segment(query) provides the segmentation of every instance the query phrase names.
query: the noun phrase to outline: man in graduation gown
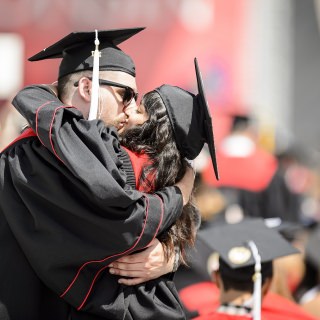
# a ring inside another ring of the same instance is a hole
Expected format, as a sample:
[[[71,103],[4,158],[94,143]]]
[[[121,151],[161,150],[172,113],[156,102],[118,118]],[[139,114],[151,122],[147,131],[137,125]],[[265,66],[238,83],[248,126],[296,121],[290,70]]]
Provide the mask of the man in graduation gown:
[[[91,72],[93,67],[92,56],[92,33],[71,34],[32,58],[36,60],[63,56],[59,71],[59,83],[61,98],[68,105],[76,105],[79,109],[64,106],[51,101],[38,105],[37,97],[31,91],[29,96],[35,108],[29,111],[37,116],[31,124],[35,131],[27,131],[1,153],[0,172],[0,242],[2,258],[0,264],[0,300],[5,304],[12,319],[125,319],[137,318],[124,310],[131,300],[139,306],[139,298],[133,290],[123,294],[116,278],[105,271],[110,263],[123,256],[144,248],[161,232],[168,228],[179,215],[191,192],[193,179],[191,171],[175,186],[166,188],[152,195],[144,194],[132,189],[127,183],[130,179],[125,170],[130,164],[126,155],[120,147],[115,129],[104,125],[102,121],[86,121],[83,116],[87,116],[92,92]],[[102,89],[101,119],[119,116],[124,104],[135,103],[135,71],[133,61],[116,46],[142,29],[100,31],[100,75],[109,85]],[[155,301],[145,300],[144,312],[138,318],[152,319]],[[101,292],[94,298],[102,300],[99,309],[93,307],[90,300],[93,292]],[[152,288],[152,283],[149,289],[143,285],[141,296],[146,297]],[[53,128],[63,119],[59,133]],[[44,107],[52,111],[42,116],[41,111]],[[173,308],[177,306],[174,291],[172,297]],[[75,79],[73,89],[66,85]],[[19,101],[17,97],[13,102],[18,109]],[[41,135],[49,127],[50,135]],[[165,308],[167,301],[157,301]],[[106,101],[109,109],[105,111]]]

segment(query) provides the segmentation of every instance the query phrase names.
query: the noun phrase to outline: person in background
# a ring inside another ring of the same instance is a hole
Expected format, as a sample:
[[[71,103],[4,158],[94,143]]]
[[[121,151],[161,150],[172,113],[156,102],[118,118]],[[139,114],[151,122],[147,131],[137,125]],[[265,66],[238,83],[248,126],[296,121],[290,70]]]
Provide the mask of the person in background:
[[[246,218],[242,222],[234,224],[224,224],[197,232],[199,239],[206,247],[211,248],[213,253],[208,260],[208,268],[212,273],[214,283],[200,284],[193,285],[181,292],[180,296],[187,309],[193,304],[193,318],[198,320],[211,319],[310,319],[315,319],[303,311],[301,307],[289,300],[279,295],[270,292],[273,276],[273,262],[276,258],[300,253],[276,231],[266,226],[263,219]],[[197,308],[190,298],[190,293],[193,289],[193,293],[199,297]],[[261,284],[256,280],[261,278]],[[204,296],[205,291],[209,299]]]

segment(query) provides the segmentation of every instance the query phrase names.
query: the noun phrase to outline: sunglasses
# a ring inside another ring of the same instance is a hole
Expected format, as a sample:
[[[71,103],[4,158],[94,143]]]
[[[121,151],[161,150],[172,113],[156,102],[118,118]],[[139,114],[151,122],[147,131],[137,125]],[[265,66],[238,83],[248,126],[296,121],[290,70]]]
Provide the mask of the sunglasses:
[[[136,101],[138,100],[138,96],[139,94],[134,91],[131,87],[118,83],[115,82],[102,79],[99,79],[99,83],[100,85],[104,85],[121,88],[125,89],[125,92],[123,98],[123,103],[124,107],[128,107],[133,99]],[[79,81],[76,81],[73,85],[77,87],[79,85]],[[92,80],[92,78],[90,77],[86,77],[90,80]]]

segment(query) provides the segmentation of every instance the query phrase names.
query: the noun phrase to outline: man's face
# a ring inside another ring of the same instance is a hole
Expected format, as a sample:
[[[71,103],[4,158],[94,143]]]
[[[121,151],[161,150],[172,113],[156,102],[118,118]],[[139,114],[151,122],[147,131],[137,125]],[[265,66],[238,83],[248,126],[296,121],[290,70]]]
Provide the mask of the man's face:
[[[125,96],[126,90],[125,88],[115,87],[117,86],[106,85],[102,83],[100,84],[99,97],[99,108],[98,115],[99,119],[103,120],[106,124],[111,125],[118,127],[120,122],[125,121],[127,117],[124,113],[125,104],[123,100]],[[136,94],[137,88],[135,77],[123,72],[119,71],[102,71],[99,78],[102,80],[106,80],[114,82],[118,84],[124,85],[132,89]],[[135,99],[133,98],[130,103],[126,108],[130,107],[136,108],[137,106]]]
[[[127,121],[124,126],[118,129],[118,131],[119,135],[123,134],[125,131],[138,125],[141,125],[149,119],[149,116],[143,104],[137,105],[130,104],[124,111],[127,116]]]

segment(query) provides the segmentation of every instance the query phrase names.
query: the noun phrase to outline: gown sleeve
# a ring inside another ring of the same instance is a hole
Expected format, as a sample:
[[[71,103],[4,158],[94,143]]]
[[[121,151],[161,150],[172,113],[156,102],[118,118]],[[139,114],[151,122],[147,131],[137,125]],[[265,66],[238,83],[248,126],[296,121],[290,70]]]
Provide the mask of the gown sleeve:
[[[14,98],[13,103],[18,110],[29,122],[37,136],[19,141],[1,153],[1,166],[0,197],[1,209],[15,237],[32,267],[42,281],[78,310],[82,309],[110,263],[122,256],[144,248],[161,232],[170,226],[182,212],[182,195],[177,187],[168,187],[154,194],[145,194],[132,189],[126,183],[126,173],[122,169],[121,150],[115,129],[107,127],[100,121],[86,121],[76,108],[62,105],[45,87],[26,87]],[[113,294],[106,290],[110,297],[110,302],[114,300]],[[110,280],[111,286],[118,287],[114,280]]]
[[[57,97],[50,93],[49,89],[39,86],[30,86],[20,91],[13,101],[13,105],[28,121],[36,133],[41,143],[55,155],[57,159],[71,171],[72,175],[84,185],[88,193],[88,197],[92,198],[103,207],[104,201],[108,200],[108,205],[117,206],[123,206],[118,197],[124,195],[129,199],[131,206],[138,199],[144,198],[146,202],[154,202],[148,208],[149,214],[157,216],[163,211],[162,223],[159,228],[159,232],[168,228],[182,212],[182,196],[178,187],[166,187],[152,195],[139,192],[129,188],[126,182],[127,175],[123,169],[121,159],[123,152],[120,146],[116,130],[112,127],[106,127],[101,120],[88,121],[83,118],[81,112],[74,107],[63,105]],[[112,179],[112,190],[107,182]]]

